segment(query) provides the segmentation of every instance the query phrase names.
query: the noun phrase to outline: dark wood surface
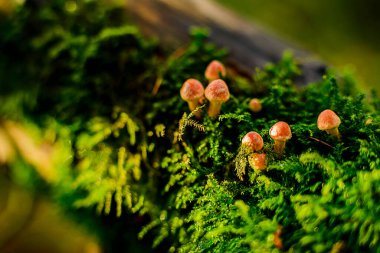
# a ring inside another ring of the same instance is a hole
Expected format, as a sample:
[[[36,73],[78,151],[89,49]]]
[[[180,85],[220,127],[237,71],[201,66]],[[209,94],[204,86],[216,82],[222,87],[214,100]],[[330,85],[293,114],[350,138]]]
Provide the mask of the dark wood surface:
[[[229,51],[228,63],[236,67],[239,71],[249,75],[253,73],[255,67],[261,67],[269,62],[277,62],[281,57],[286,49],[291,49],[300,64],[303,74],[297,81],[298,86],[314,81],[319,80],[325,72],[326,65],[310,53],[294,46],[278,37],[268,33],[258,26],[251,22],[245,20],[234,13],[211,0],[127,0],[127,9],[131,17],[140,27],[143,33],[149,36],[157,36],[164,43],[168,45],[179,46],[185,44],[189,39],[189,29],[193,26],[202,26],[210,28],[211,33],[209,40],[219,46],[227,48]]]

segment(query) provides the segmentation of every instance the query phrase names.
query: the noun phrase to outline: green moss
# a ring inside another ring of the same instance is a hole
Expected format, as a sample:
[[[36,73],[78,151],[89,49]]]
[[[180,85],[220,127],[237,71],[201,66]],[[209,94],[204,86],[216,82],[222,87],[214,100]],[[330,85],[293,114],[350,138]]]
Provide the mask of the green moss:
[[[183,48],[172,53],[154,40],[143,38],[137,28],[124,20],[119,7],[99,8],[95,1],[81,2],[75,15],[59,11],[64,2],[55,2],[40,9],[28,3],[1,24],[7,36],[0,36],[0,44],[8,48],[0,59],[3,72],[8,71],[5,81],[15,86],[5,87],[1,96],[14,106],[1,107],[3,122],[10,120],[29,122],[40,129],[42,139],[48,139],[56,154],[53,160],[58,177],[49,187],[56,201],[78,221],[87,224],[100,238],[105,248],[111,251],[122,248],[126,251],[134,249],[179,252],[279,252],[274,243],[280,226],[284,226],[280,234],[284,252],[317,252],[338,251],[341,247],[357,252],[376,252],[379,245],[379,178],[380,160],[379,101],[374,95],[369,101],[357,93],[350,77],[337,79],[328,74],[321,81],[302,88],[295,87],[294,80],[300,73],[297,63],[287,52],[279,63],[271,64],[257,71],[251,79],[230,75],[226,80],[231,90],[231,99],[223,105],[221,115],[216,119],[210,119],[206,113],[207,103],[202,108],[202,120],[196,120],[179,94],[179,89],[187,78],[197,78],[205,84],[204,69],[212,59],[223,60],[227,52],[207,43],[207,31],[196,29],[191,33],[192,41]],[[240,151],[241,138],[249,131],[259,132],[265,141],[264,150],[268,158],[268,169],[263,172],[256,172],[249,167],[246,155]],[[279,159],[273,152],[273,142],[268,133],[271,126],[279,120],[288,122],[294,135],[287,143],[285,154]],[[343,138],[339,141],[317,129],[316,122],[319,113],[328,108],[334,110],[342,120],[339,130]],[[264,110],[253,114],[248,108],[248,100],[253,97],[260,97]],[[15,52],[19,52],[26,64],[4,67]],[[18,155],[16,161],[8,161],[7,166],[16,174],[23,159],[22,155]],[[27,100],[14,98],[30,89],[36,90]],[[36,33],[29,33],[47,19],[50,23]],[[17,68],[22,69],[26,76],[18,75]],[[18,47],[19,41],[27,41]]]

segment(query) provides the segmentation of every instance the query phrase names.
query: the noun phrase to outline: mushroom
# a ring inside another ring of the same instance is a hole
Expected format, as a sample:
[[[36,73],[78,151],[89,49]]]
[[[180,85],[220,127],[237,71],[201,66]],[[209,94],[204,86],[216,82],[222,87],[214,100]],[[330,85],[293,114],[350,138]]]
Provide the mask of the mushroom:
[[[283,248],[283,243],[281,237],[281,236],[283,232],[283,227],[282,225],[278,225],[278,227],[276,231],[275,231],[273,235],[274,235],[273,242],[276,248],[280,249],[281,251]]]
[[[319,130],[325,131],[329,134],[336,137],[336,138],[340,139],[340,134],[338,128],[341,122],[340,118],[339,118],[335,112],[329,109],[326,109],[319,114],[317,121],[317,125]]]
[[[205,75],[206,79],[210,82],[212,81],[226,76],[226,70],[223,64],[220,62],[216,60],[212,60],[214,61],[210,62],[205,71]]]
[[[206,87],[205,91],[205,95],[208,100],[209,100],[210,104],[209,108],[208,109],[208,113],[209,117],[214,118],[219,115],[221,108],[222,104],[228,100],[230,96],[229,90],[227,85],[223,80],[219,79],[213,81]]]
[[[248,156],[248,161],[251,167],[252,168],[256,171],[263,171],[266,169],[267,165],[266,158],[266,154],[264,153],[252,153],[252,154]]]
[[[249,132],[243,137],[242,142],[242,146],[246,152],[247,153],[249,153],[261,150],[262,149],[264,144],[261,135],[256,132],[252,131],[250,132]]]
[[[183,100],[187,101],[190,111],[192,111],[197,118],[198,118],[202,117],[200,111],[197,111],[193,112],[199,105],[199,101],[204,95],[204,88],[203,86],[198,80],[194,79],[189,79],[184,82],[184,83],[182,87],[181,86],[180,94]]]
[[[262,110],[262,106],[260,100],[256,98],[254,98],[250,100],[249,105],[250,110],[254,112],[255,113],[257,113],[261,111]]]
[[[270,131],[269,129],[269,134],[274,141],[274,150],[277,154],[280,158],[281,157],[284,151],[286,142],[288,140],[292,137],[291,129],[287,123],[282,121],[279,121],[271,127]]]

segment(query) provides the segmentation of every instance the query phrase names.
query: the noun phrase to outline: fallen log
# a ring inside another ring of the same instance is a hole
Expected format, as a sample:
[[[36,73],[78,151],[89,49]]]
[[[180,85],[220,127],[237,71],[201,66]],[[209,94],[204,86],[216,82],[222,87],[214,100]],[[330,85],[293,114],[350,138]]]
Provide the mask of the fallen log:
[[[143,33],[149,36],[157,36],[164,43],[178,46],[189,41],[189,29],[193,26],[201,26],[210,28],[210,35],[209,40],[219,46],[228,48],[229,52],[228,62],[244,74],[251,75],[256,67],[261,67],[269,62],[277,62],[282,56],[285,50],[290,49],[299,63],[303,74],[296,81],[298,85],[302,85],[322,79],[321,78],[326,70],[326,64],[305,50],[299,48],[265,31],[257,25],[242,18],[211,0],[127,0],[127,9],[133,21],[139,25]]]

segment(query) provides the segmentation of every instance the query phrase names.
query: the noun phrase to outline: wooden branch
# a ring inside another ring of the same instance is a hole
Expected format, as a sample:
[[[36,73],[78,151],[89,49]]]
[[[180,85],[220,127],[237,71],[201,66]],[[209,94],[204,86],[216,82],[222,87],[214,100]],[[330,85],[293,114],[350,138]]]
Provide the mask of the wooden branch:
[[[188,32],[191,26],[204,26],[211,29],[210,41],[229,50],[229,64],[235,65],[240,71],[249,75],[253,73],[255,67],[261,67],[269,62],[277,62],[281,57],[284,51],[288,49],[292,50],[296,58],[300,63],[303,74],[297,81],[298,85],[306,84],[320,79],[325,72],[326,67],[324,63],[312,56],[311,54],[288,43],[275,36],[268,33],[256,25],[241,18],[230,11],[211,0],[127,0],[127,8],[132,18],[140,27],[144,34],[158,36],[164,43],[176,46],[182,45],[189,40]]]

